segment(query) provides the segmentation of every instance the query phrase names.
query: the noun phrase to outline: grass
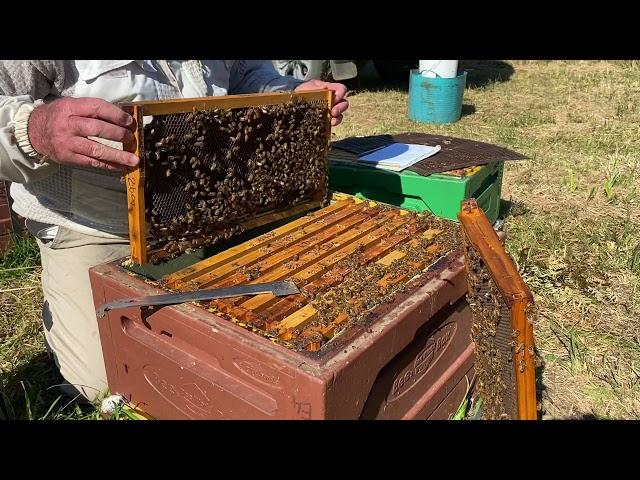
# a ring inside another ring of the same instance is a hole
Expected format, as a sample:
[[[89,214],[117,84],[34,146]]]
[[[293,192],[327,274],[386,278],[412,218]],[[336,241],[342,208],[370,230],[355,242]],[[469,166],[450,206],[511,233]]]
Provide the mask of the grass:
[[[54,386],[56,382],[44,344],[41,318],[42,296],[40,284],[39,250],[34,240],[27,238],[16,238],[14,247],[0,256],[0,379],[2,387],[0,402],[0,412],[10,419],[32,419],[95,418],[98,409],[82,407],[71,399],[61,396]]]
[[[546,418],[639,418],[640,412],[640,212],[637,195],[640,184],[640,99],[640,65],[636,62],[553,62],[466,62],[471,85],[465,92],[463,112],[473,112],[454,124],[440,126],[415,124],[406,118],[407,87],[374,91],[363,81],[363,90],[350,97],[351,108],[343,129],[336,132],[336,137],[409,131],[445,134],[499,144],[530,156],[530,160],[506,165],[503,192],[508,239],[507,245],[537,302],[536,341],[543,360],[540,386]],[[491,71],[501,71],[501,76],[492,75]]]
[[[508,248],[535,297],[537,307],[535,330],[537,347],[543,363],[538,376],[545,418],[640,418],[640,212],[638,194],[640,180],[640,63],[636,61],[613,62],[601,61],[484,61],[462,63],[469,74],[462,119],[455,124],[438,126],[416,124],[406,118],[407,96],[406,86],[383,86],[370,67],[363,75],[360,87],[350,97],[351,107],[342,126],[335,130],[334,140],[353,135],[369,135],[410,131],[451,135],[493,143],[514,149],[530,157],[528,161],[509,163],[505,170],[503,193]],[[48,413],[58,394],[48,388],[53,382],[44,351],[40,313],[41,300],[38,285],[37,251],[28,241],[3,258],[0,264],[0,290],[19,289],[0,294],[0,368],[5,389],[17,418],[96,418],[96,409],[66,406],[67,399],[59,400]]]

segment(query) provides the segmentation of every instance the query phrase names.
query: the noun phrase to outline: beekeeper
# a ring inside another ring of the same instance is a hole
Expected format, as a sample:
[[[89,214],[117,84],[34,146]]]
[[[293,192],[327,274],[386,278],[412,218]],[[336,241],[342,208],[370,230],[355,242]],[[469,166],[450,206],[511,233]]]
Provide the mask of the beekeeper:
[[[134,155],[133,118],[114,104],[132,101],[328,88],[335,92],[335,101],[332,111],[332,125],[338,125],[348,105],[345,97],[346,89],[342,84],[313,80],[305,82],[277,73],[271,61],[233,60],[26,60],[22,61],[0,61],[0,178],[10,181],[14,211],[27,219],[26,227],[37,239],[42,258],[43,320],[46,344],[64,381],[63,389],[67,393],[93,400],[107,389],[106,377],[88,271],[93,266],[127,256],[129,251],[126,195],[121,178],[123,168],[137,165],[139,159]],[[112,141],[114,146],[95,141],[91,137]]]

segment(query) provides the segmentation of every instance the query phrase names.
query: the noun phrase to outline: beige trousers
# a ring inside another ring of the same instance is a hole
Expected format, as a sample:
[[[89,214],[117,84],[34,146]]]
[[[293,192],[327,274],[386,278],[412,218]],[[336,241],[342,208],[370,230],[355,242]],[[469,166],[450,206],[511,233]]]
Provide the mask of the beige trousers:
[[[68,383],[61,388],[71,396],[79,393],[91,401],[103,394],[107,388],[106,374],[88,272],[91,267],[125,257],[129,254],[129,243],[124,240],[93,237],[60,228],[53,240],[45,241],[38,240],[42,262],[42,286],[44,294],[43,319],[46,342],[64,379]]]

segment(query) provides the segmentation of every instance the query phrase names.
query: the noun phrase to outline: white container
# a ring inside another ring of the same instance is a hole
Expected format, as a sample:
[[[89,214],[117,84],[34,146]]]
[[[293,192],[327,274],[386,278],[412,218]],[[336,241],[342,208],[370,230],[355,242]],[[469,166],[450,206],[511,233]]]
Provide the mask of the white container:
[[[423,76],[433,78],[439,77],[444,78],[453,78],[457,77],[458,64],[458,60],[419,60],[419,70]]]

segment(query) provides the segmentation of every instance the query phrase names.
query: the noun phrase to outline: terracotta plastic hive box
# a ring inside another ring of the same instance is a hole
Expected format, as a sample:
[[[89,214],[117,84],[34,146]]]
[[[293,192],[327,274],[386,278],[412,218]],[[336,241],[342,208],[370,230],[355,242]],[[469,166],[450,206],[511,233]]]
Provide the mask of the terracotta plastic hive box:
[[[158,419],[268,419],[447,418],[455,411],[466,390],[465,374],[470,381],[473,374],[473,346],[470,340],[470,311],[464,299],[465,289],[462,258],[453,253],[425,275],[432,277],[425,285],[397,299],[378,320],[368,327],[356,327],[344,334],[330,350],[317,354],[295,352],[273,343],[193,305],[170,306],[151,312],[133,309],[110,312],[99,324],[110,389],[124,395],[146,412]],[[120,298],[162,293],[158,289],[129,274],[115,262],[94,268],[90,273],[95,303],[99,305]]]
[[[405,285],[405,291],[396,295],[392,303],[377,306],[369,318],[335,335],[317,351],[295,351],[280,343],[296,333],[282,327],[312,308],[303,297],[282,299],[282,305],[301,309],[281,321],[287,309],[278,308],[279,299],[267,297],[214,301],[226,313],[225,305],[244,319],[235,324],[217,310],[186,304],[155,309],[133,308],[112,311],[98,322],[111,391],[122,394],[154,418],[177,418],[270,419],[449,418],[463,398],[473,373],[473,347],[470,337],[471,314],[464,297],[466,290],[462,252],[454,251],[445,256],[423,257],[431,266]],[[387,265],[385,259],[402,257],[393,250],[400,237],[415,245],[415,236],[410,235],[412,218],[398,210],[381,210],[374,205],[354,204],[347,199],[168,276],[166,282],[186,288],[205,288],[212,282],[243,282],[242,265],[254,265],[252,277],[243,281],[260,282],[263,276],[271,280],[279,278],[318,278],[300,288],[321,284],[321,271],[330,275],[341,268],[333,260],[348,252],[359,255],[355,247],[360,243],[369,245],[360,256]],[[116,262],[93,268],[90,274],[96,307],[117,299],[163,293],[158,287],[129,272]],[[269,339],[244,322],[260,325],[260,317],[281,333]],[[387,224],[383,230],[390,236],[382,237],[375,228],[381,222]],[[293,255],[299,260],[291,271],[286,265]],[[432,239],[434,230],[426,230],[423,236]],[[357,277],[365,274],[359,270],[353,270]]]

